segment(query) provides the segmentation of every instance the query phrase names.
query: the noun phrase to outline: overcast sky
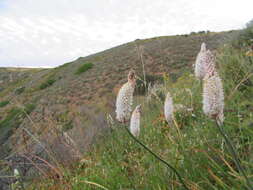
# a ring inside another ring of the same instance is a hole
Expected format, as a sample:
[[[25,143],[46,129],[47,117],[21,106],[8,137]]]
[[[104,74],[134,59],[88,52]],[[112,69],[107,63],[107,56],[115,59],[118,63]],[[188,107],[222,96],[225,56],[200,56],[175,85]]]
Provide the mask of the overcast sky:
[[[189,33],[193,31],[207,30],[214,31],[219,31],[235,29],[244,27],[245,23],[253,18],[253,0],[123,0],[16,0],[0,0],[0,67],[7,66],[32,67],[54,67],[73,60],[81,56],[84,56],[104,50],[114,46],[140,38],[147,38],[157,36]]]

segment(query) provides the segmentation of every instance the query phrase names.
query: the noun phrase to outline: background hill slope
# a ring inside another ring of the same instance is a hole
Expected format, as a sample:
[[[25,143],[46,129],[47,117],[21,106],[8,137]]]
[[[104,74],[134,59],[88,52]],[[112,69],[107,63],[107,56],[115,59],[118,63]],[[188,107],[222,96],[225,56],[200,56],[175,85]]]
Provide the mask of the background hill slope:
[[[208,48],[214,50],[228,42],[238,35],[238,31],[216,33],[203,33],[191,35],[171,36],[160,37],[143,40],[137,40],[87,57],[81,58],[53,69],[27,70],[14,73],[10,71],[15,77],[11,81],[6,79],[2,84],[0,94],[0,102],[4,105],[0,107],[1,118],[0,127],[1,133],[0,140],[3,145],[1,146],[2,158],[8,156],[10,152],[15,153],[31,153],[41,156],[42,147],[46,147],[54,152],[56,158],[61,158],[64,164],[80,154],[59,143],[62,139],[58,135],[62,133],[75,140],[74,146],[78,152],[84,152],[90,149],[95,137],[106,127],[106,114],[114,112],[115,95],[119,87],[125,82],[128,71],[132,68],[136,70],[138,76],[142,79],[142,66],[136,47],[143,49],[143,56],[148,82],[164,81],[163,75],[169,73],[167,85],[175,86],[175,94],[181,92],[185,94],[184,89],[194,87],[199,94],[201,89],[195,83],[194,79],[189,75],[192,70],[192,65],[203,41],[207,43]],[[159,103],[152,102],[152,107],[143,107],[148,110],[154,110],[145,120],[150,123],[158,122],[167,135],[170,131],[160,123],[159,114],[160,116]],[[153,139],[157,146],[172,146],[160,140],[165,137],[158,131],[154,131],[151,126],[146,129],[148,141]],[[182,102],[186,104],[196,102],[195,109],[200,110],[196,114],[200,114],[201,106],[200,96],[196,96],[191,102],[189,96],[181,94],[175,101]],[[143,102],[143,88],[139,82],[136,94],[138,102]],[[202,130],[193,134],[189,134],[189,138],[194,138],[198,139],[197,135],[205,132],[211,124],[207,124]],[[183,127],[195,119],[186,114],[189,120],[179,119],[180,126]],[[114,170],[107,170],[109,178],[113,179],[120,174]],[[113,188],[120,189],[117,181],[107,181],[108,185]],[[122,184],[126,183],[126,187],[130,185],[124,179],[133,172],[133,167],[126,168],[130,174],[122,178]],[[149,183],[141,178],[139,188],[147,188]],[[163,153],[181,156],[178,150]],[[151,183],[164,179],[161,175],[159,179],[151,177]],[[116,152],[124,150],[120,147],[114,146]],[[213,133],[207,139],[211,139],[217,134]],[[188,141],[183,146],[187,147],[192,142]],[[179,137],[171,137],[173,141],[177,141]],[[165,178],[162,166],[158,166]],[[90,174],[92,180],[97,178]],[[123,132],[121,139],[126,138]],[[136,167],[139,169],[144,171],[143,167]],[[145,157],[144,151],[139,152]],[[34,141],[40,141],[39,146]],[[192,122],[189,126],[196,126]],[[124,152],[121,159],[125,159]],[[132,143],[127,138],[127,143]],[[205,121],[201,115],[201,121]],[[42,153],[45,158],[46,153]],[[200,176],[201,171],[196,176]],[[158,188],[164,187],[152,186]]]

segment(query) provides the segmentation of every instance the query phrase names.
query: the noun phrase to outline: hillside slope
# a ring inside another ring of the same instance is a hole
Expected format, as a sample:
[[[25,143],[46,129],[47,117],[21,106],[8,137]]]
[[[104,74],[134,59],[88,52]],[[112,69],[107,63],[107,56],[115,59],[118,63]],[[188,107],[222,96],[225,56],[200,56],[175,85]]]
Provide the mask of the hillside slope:
[[[75,139],[74,145],[78,151],[83,152],[89,150],[94,141],[94,137],[102,130],[106,127],[106,113],[113,113],[116,93],[121,84],[125,82],[125,78],[130,68],[132,68],[137,71],[137,75],[142,79],[142,65],[136,47],[143,49],[143,58],[148,81],[161,80],[164,73],[169,74],[170,80],[174,81],[186,72],[191,71],[196,55],[199,50],[200,45],[204,40],[210,49],[214,50],[220,46],[228,42],[238,34],[237,30],[228,32],[189,35],[173,36],[166,36],[143,40],[137,40],[87,57],[81,58],[53,69],[45,69],[29,71],[28,74],[18,74],[21,76],[5,82],[0,93],[0,111],[1,119],[0,123],[1,159],[11,154],[7,159],[15,159],[11,162],[19,163],[19,159],[11,157],[14,155],[22,155],[32,153],[38,155],[45,157],[45,147],[53,151],[56,156],[61,158],[63,162],[68,162],[73,158],[73,151],[66,148],[67,145],[58,142],[62,140],[59,134],[63,134],[71,139]],[[139,85],[136,95],[140,95],[143,90]],[[85,64],[90,64],[90,68],[86,68]]]
[[[185,69],[176,81],[168,76],[172,75],[168,72],[164,75],[162,80],[143,96],[138,94],[134,96],[134,107],[138,104],[142,104],[141,123],[140,127],[141,132],[139,137],[135,138],[128,133],[128,125],[119,124],[115,119],[108,117],[108,124],[111,128],[106,133],[102,133],[99,140],[90,150],[81,156],[81,160],[74,163],[72,167],[56,167],[51,170],[53,175],[48,174],[41,180],[35,180],[29,189],[71,189],[75,190],[84,189],[114,189],[163,190],[172,189],[179,190],[183,189],[200,190],[239,190],[253,189],[253,168],[252,164],[253,152],[253,130],[252,125],[253,117],[252,113],[253,107],[252,99],[253,93],[253,60],[251,47],[253,35],[253,28],[241,32],[240,36],[216,51],[216,64],[218,73],[222,80],[225,97],[225,107],[224,111],[225,119],[224,123],[219,127],[214,120],[210,119],[203,113],[202,106],[203,83],[195,78],[192,69]],[[163,113],[163,106],[164,98],[168,91],[172,94],[175,110],[173,123],[166,123]],[[120,81],[119,85],[125,83]]]

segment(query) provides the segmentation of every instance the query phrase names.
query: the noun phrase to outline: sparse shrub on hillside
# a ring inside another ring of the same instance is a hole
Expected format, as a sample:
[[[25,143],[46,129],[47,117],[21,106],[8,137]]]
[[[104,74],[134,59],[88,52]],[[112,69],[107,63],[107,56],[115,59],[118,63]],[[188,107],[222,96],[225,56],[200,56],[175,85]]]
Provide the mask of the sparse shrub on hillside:
[[[73,128],[74,127],[72,121],[69,121],[62,126],[62,130],[65,132]]]
[[[3,101],[1,102],[0,103],[0,108],[3,107],[4,107],[10,103],[9,101]]]
[[[93,67],[93,63],[85,63],[83,64],[79,67],[75,73],[76,74],[78,75],[84,72],[85,72]]]
[[[205,34],[205,31],[199,31],[198,34]]]
[[[147,101],[147,102],[151,102],[155,100],[153,99],[159,100],[157,101],[163,102],[164,98],[165,99],[164,95],[163,91],[164,93],[164,85],[162,84],[156,83],[152,85],[153,84],[149,83],[148,88],[147,95],[146,93]]]
[[[253,57],[249,57],[245,56],[245,54],[244,50],[237,50],[230,46],[227,47],[222,49],[223,53],[217,59],[218,66],[220,67],[219,72],[220,70],[221,75],[224,80],[224,85],[226,86],[225,90],[227,90],[226,94],[228,94],[228,97],[233,96],[231,95],[237,92],[238,90],[245,93],[245,95],[250,94],[250,92],[253,87],[253,80],[252,76],[253,68]],[[221,66],[222,63],[222,68]]]
[[[22,118],[26,117],[26,114],[30,114],[35,108],[36,106],[33,104],[27,104],[23,107],[25,108],[19,108],[15,107],[8,111],[7,115],[6,116],[3,120],[0,121],[0,138],[1,140],[2,136],[9,136],[8,133],[9,135],[12,131],[12,129],[14,129],[18,127],[22,120]]]
[[[12,108],[7,114],[7,115],[4,119],[0,121],[0,143],[6,142],[4,141],[7,140],[10,135],[11,137],[12,132],[13,132],[12,130],[18,127],[21,122],[20,119],[21,113],[22,115],[22,110],[19,108]]]
[[[24,92],[25,88],[26,87],[20,87],[16,89],[15,92],[16,95],[19,95]]]
[[[253,46],[253,26],[252,22],[253,20],[252,20],[247,23],[249,24],[247,24],[245,29],[241,31],[240,32],[239,36],[235,39],[234,40],[233,45],[238,48],[250,46]]]
[[[24,109],[25,113],[29,115],[36,107],[36,105],[31,103],[27,104],[24,106]]]
[[[190,35],[204,34],[207,34],[211,32],[208,30],[207,31],[203,31],[195,32],[191,32]]]
[[[253,19],[251,19],[246,25],[248,28],[253,27]]]
[[[136,82],[135,95],[144,95],[147,91],[149,89],[145,88],[144,81],[143,77],[140,77]],[[146,74],[146,83],[149,85],[154,85],[156,83],[160,83],[162,82],[162,78],[161,76],[151,75]]]
[[[47,79],[46,81],[42,83],[39,87],[41,90],[46,88],[52,85],[53,85],[56,80],[54,79]]]

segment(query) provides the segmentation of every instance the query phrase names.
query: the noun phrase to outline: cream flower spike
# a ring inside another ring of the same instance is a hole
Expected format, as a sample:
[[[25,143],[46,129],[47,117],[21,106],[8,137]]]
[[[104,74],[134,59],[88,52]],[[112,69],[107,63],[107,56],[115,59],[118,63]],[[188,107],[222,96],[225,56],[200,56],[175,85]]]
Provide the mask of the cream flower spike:
[[[207,55],[203,57],[204,59],[203,58],[204,66],[204,75],[203,79],[204,78],[206,74],[212,75],[216,72],[215,63],[215,57],[211,51],[209,50],[207,50],[206,54]]]
[[[212,52],[211,51],[206,49],[206,44],[204,43],[202,43],[200,52],[198,54],[196,59],[195,68],[195,76],[199,79],[203,79],[205,76],[206,72],[206,68],[209,67],[213,67],[211,68],[215,69],[215,58]]]
[[[19,170],[15,168],[14,171],[14,175],[15,177],[19,177],[20,175],[19,171],[17,171]]]
[[[204,42],[201,44],[201,48],[200,51],[197,56],[195,63],[195,70],[194,70],[196,78],[200,79],[204,76],[201,76],[204,74],[202,74],[204,70],[202,62],[203,57],[206,51],[206,45]]]
[[[166,96],[165,102],[164,105],[164,112],[165,118],[168,123],[171,123],[173,119],[173,114],[174,110],[173,101],[171,96],[169,92],[168,92]]]
[[[201,50],[199,50],[203,52],[206,51],[206,44],[203,42],[201,45]]]
[[[140,133],[140,121],[141,109],[141,105],[140,105],[136,106],[136,107],[132,114],[130,124],[130,132],[136,137],[138,137]]]
[[[135,86],[136,82],[135,73],[133,70],[131,70],[128,75],[128,82],[123,85],[120,89],[117,96],[116,103],[116,119],[121,122],[125,123],[125,122],[129,121],[132,110],[133,96]]]
[[[214,119],[216,119],[219,125],[223,125],[222,124],[224,120],[224,112],[223,114],[224,106],[224,94],[223,89],[222,82],[217,72],[213,72],[211,69],[211,71],[207,73],[203,81],[204,81],[203,86],[203,110],[205,114],[206,115],[211,118]]]

